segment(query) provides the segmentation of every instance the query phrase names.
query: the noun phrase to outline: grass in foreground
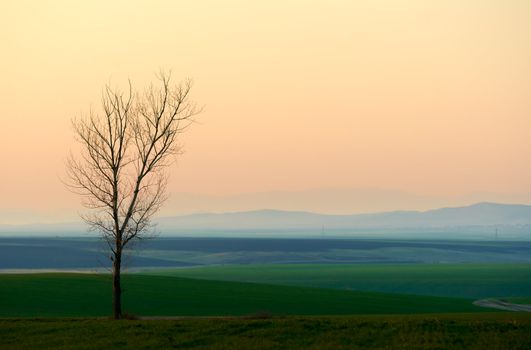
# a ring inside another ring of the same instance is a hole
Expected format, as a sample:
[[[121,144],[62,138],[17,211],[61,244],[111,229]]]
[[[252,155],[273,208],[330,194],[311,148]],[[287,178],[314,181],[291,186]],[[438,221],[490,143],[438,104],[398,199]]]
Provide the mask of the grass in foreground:
[[[24,319],[0,320],[0,346],[3,350],[22,349],[166,349],[170,348],[191,349],[389,349],[531,349],[531,318],[529,314],[499,313],[495,314],[464,314],[409,316],[312,317],[296,317],[261,319],[200,319],[133,321],[118,321],[87,319],[40,319],[32,320]]]
[[[495,297],[520,297],[531,296],[531,264],[395,264],[391,265],[379,264],[305,264],[285,265],[269,264],[265,265],[245,265],[211,266],[181,269],[163,269],[147,272],[153,274],[203,279],[263,283],[281,285],[295,285],[299,286],[397,293],[472,298],[477,299]]]
[[[132,274],[123,276],[123,287],[124,311],[137,315],[202,316],[233,315],[247,315],[259,313],[266,313],[274,315],[325,315],[382,314],[443,313],[456,312],[484,312],[488,310],[472,305],[471,299],[391,294],[301,287],[218,281],[198,280],[172,277],[137,275]],[[95,274],[0,274],[0,317],[52,317],[107,316],[111,309],[111,281],[109,275]]]

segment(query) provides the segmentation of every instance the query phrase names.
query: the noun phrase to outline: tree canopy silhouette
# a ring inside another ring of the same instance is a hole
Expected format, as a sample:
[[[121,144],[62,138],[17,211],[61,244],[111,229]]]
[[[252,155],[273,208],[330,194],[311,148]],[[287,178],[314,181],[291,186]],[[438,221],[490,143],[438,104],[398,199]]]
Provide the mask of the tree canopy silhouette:
[[[95,231],[99,232],[107,244],[111,252],[113,279],[113,317],[119,320],[122,316],[121,296],[122,292],[120,278],[124,251],[131,241],[152,236],[154,229],[152,219],[165,200],[169,167],[181,151],[179,136],[193,123],[193,118],[199,111],[189,96],[193,84],[188,80],[172,86],[171,74],[161,73],[158,77],[159,81],[157,85],[152,84],[141,92],[135,91],[130,81],[129,89],[125,92],[112,88],[108,85],[103,89],[100,114],[92,112],[86,117],[72,120],[74,132],[80,147],[78,154],[71,154],[67,162],[67,184],[70,189],[82,196],[84,206],[90,209],[89,213],[82,215],[83,220]]]

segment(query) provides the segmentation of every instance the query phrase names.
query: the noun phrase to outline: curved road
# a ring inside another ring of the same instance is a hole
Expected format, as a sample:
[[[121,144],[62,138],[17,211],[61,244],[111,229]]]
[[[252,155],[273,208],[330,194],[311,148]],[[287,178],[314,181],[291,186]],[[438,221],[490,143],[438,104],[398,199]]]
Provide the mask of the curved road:
[[[472,303],[477,306],[489,308],[493,308],[506,311],[529,312],[531,312],[531,305],[519,304],[515,304],[507,302],[502,300],[496,299],[480,299],[482,300],[477,300]]]

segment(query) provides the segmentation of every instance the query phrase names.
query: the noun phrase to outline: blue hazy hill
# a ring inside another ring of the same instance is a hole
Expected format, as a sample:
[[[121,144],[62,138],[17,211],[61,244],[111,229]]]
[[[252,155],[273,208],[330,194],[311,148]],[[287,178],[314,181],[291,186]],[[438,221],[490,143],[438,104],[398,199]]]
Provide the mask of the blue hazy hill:
[[[158,231],[167,235],[195,235],[198,231],[204,236],[214,235],[219,236],[232,234],[290,232],[290,236],[307,235],[314,235],[322,233],[338,233],[345,235],[363,232],[369,234],[376,231],[380,232],[395,233],[396,237],[400,237],[399,233],[414,233],[418,236],[428,232],[462,234],[461,238],[474,238],[476,234],[480,234],[485,238],[492,238],[497,230],[505,234],[505,239],[524,239],[531,238],[531,206],[518,204],[501,204],[484,202],[468,206],[438,209],[425,211],[395,211],[379,213],[344,215],[331,215],[296,211],[262,210],[222,213],[206,213],[157,218],[156,222]],[[2,236],[38,235],[77,236],[86,234],[86,227],[81,223],[62,223],[60,224],[0,225],[0,232]]]
[[[263,210],[217,214],[209,213],[163,218],[159,219],[161,228],[172,229],[313,229],[324,225],[327,229],[372,228],[421,228],[508,225],[531,225],[531,205],[484,203],[479,203],[465,207],[445,208],[426,211],[398,211],[368,214],[340,215],[329,215],[305,212],[270,210]]]

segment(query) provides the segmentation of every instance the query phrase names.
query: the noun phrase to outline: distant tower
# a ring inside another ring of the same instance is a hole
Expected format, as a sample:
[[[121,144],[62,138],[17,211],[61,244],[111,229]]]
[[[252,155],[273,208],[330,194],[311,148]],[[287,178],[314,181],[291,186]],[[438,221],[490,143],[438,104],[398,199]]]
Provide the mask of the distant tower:
[[[498,229],[496,226],[495,233],[495,240],[498,240]]]

